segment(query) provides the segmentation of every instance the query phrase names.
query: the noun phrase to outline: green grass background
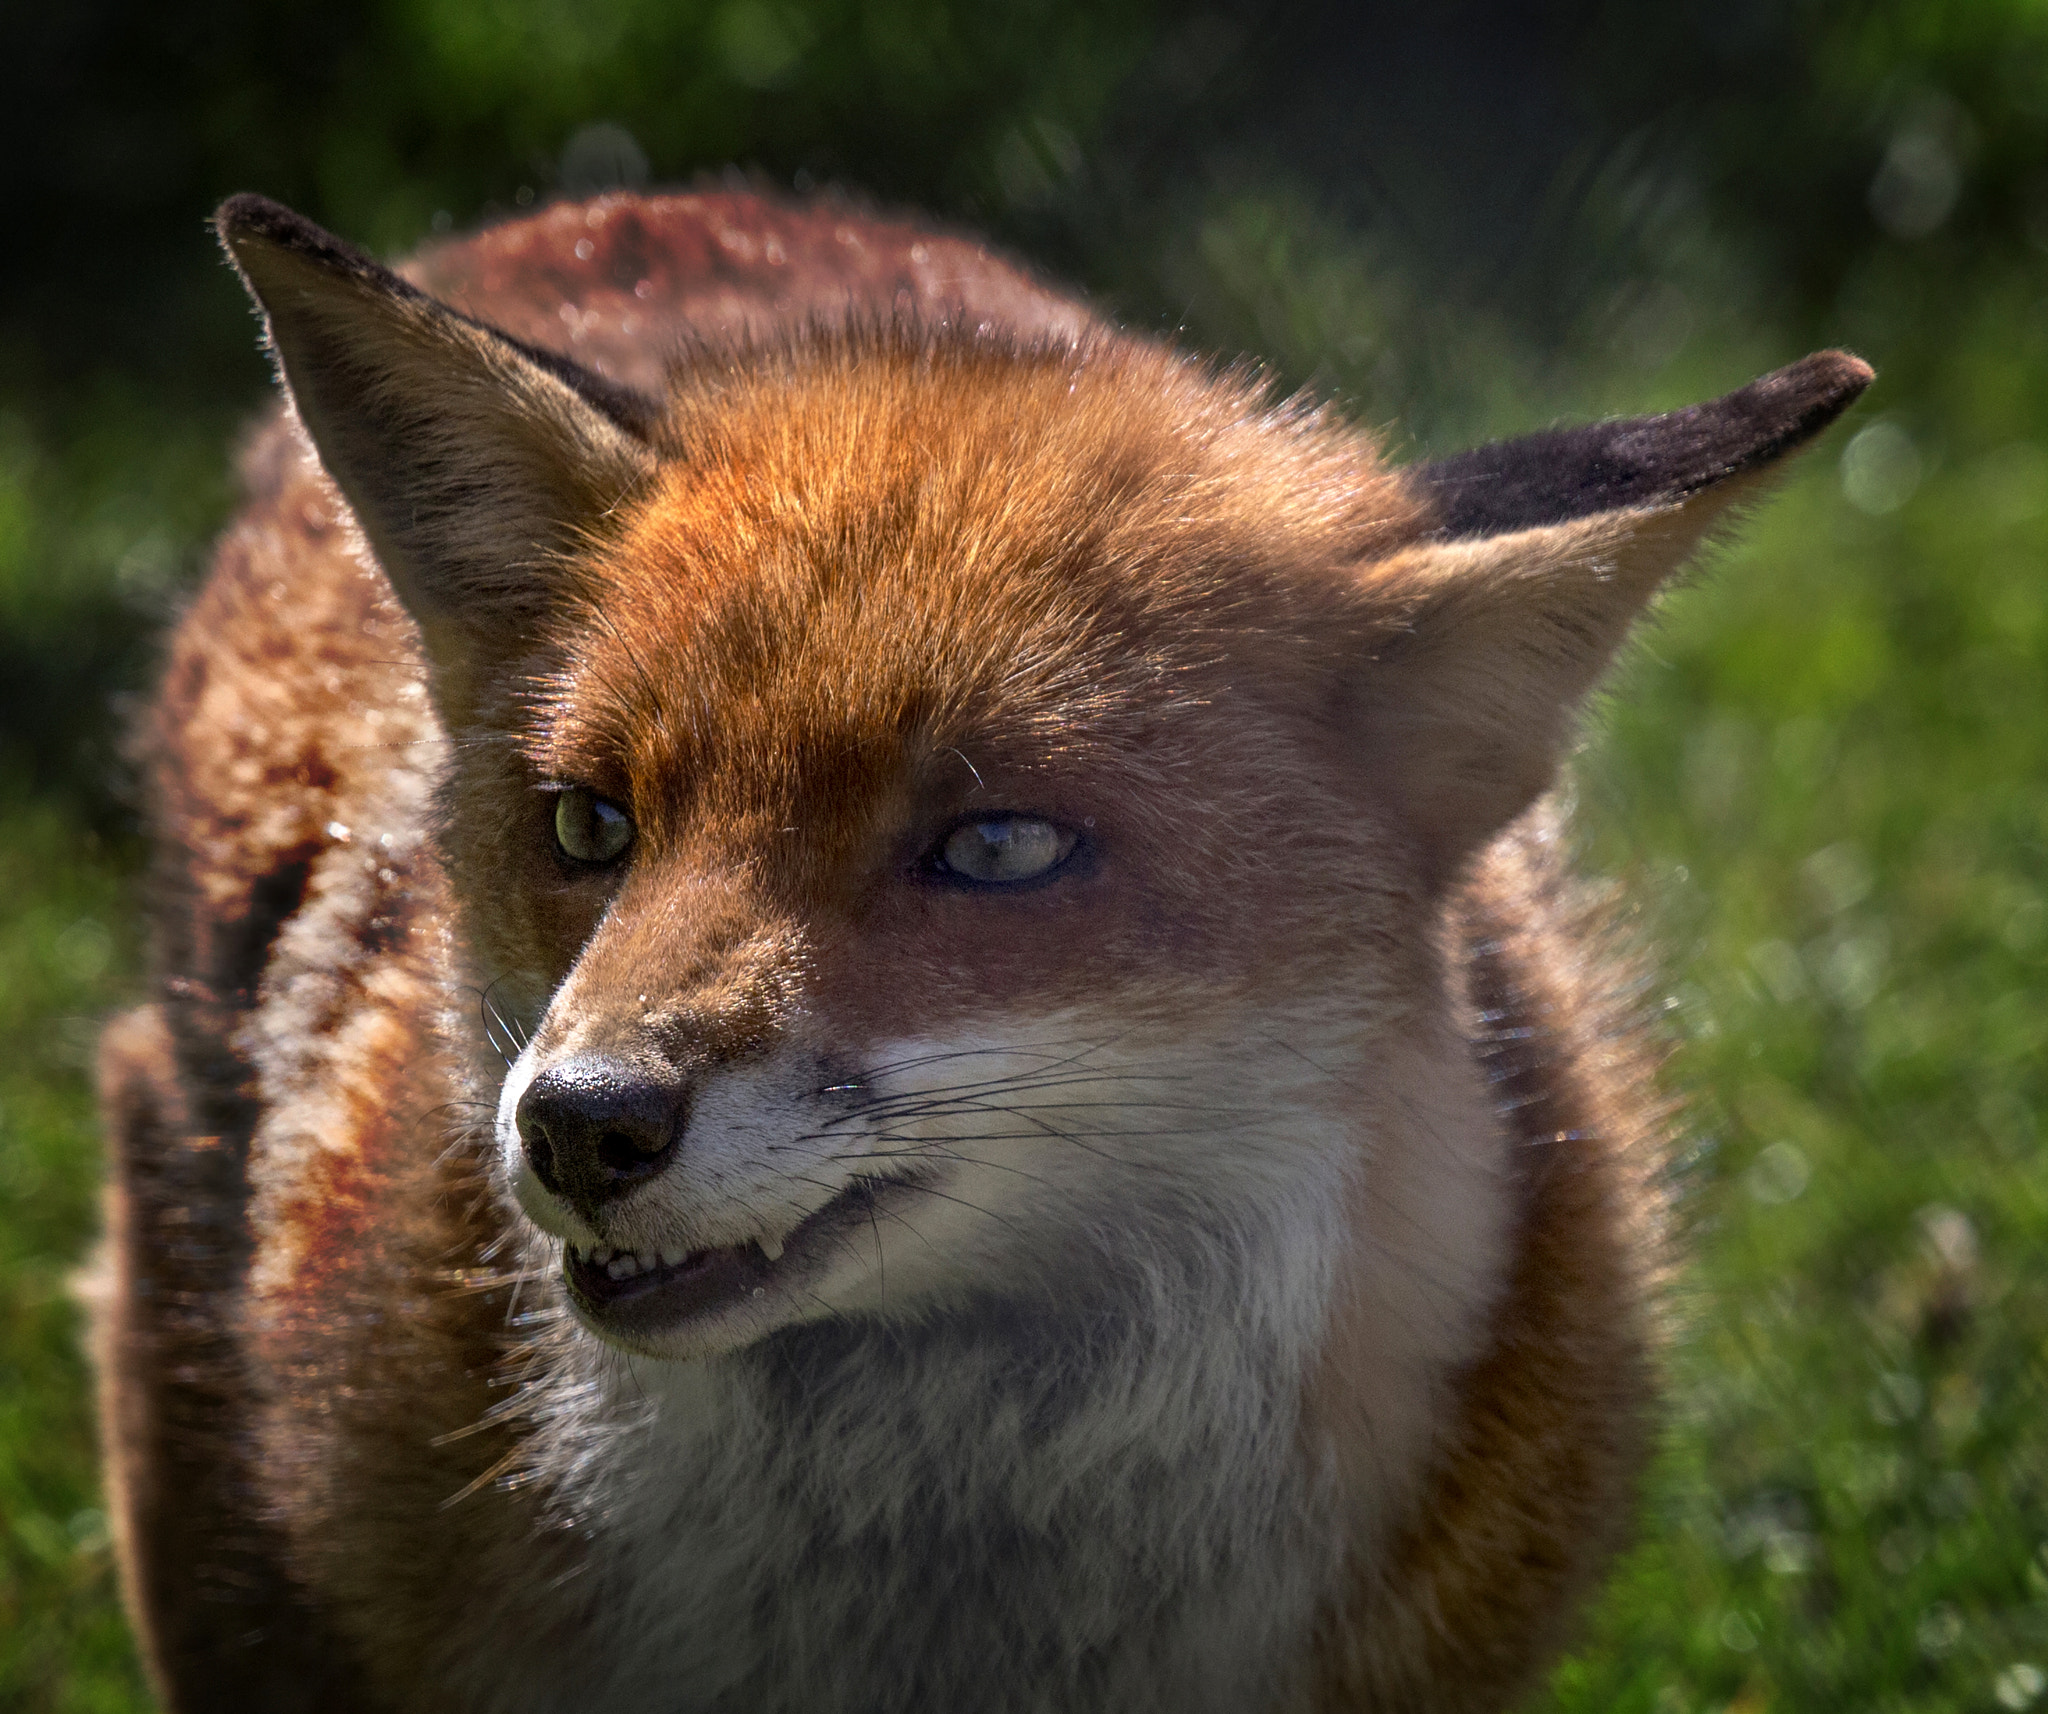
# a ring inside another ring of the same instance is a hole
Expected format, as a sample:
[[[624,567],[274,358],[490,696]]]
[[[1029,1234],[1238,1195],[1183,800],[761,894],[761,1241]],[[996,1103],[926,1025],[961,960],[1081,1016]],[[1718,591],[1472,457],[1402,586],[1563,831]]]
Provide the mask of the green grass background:
[[[71,1278],[95,1236],[98,1162],[87,1075],[98,1020],[139,993],[138,835],[116,743],[124,706],[232,502],[226,448],[263,387],[246,320],[197,223],[215,195],[263,187],[384,248],[587,181],[590,120],[624,123],[657,180],[736,158],[774,180],[848,178],[987,227],[1086,281],[1120,312],[1223,352],[1255,351],[1392,431],[1401,455],[1578,415],[1678,405],[1835,339],[1879,362],[1880,385],[1691,584],[1669,596],[1592,718],[1572,775],[1584,850],[1652,946],[1692,1123],[1676,1176],[1690,1258],[1674,1286],[1670,1405],[1640,1537],[1538,1707],[1580,1711],[2019,1710],[2048,1700],[2048,1154],[2040,1137],[2048,995],[2048,21],[2023,4],[1581,7],[1566,35],[1514,38],[1506,7],[1448,4],[1433,36],[1346,36],[1343,8],[892,4],[626,4],[587,18],[536,0],[334,7],[316,29],[235,9],[90,8],[90,30],[46,19],[0,79],[5,124],[40,111],[56,152],[14,154],[52,241],[0,291],[0,1156],[0,1709],[129,1710],[148,1705],[115,1596]],[[1503,163],[1535,151],[1537,195],[1502,198]],[[1330,140],[1367,132],[1377,191]]]

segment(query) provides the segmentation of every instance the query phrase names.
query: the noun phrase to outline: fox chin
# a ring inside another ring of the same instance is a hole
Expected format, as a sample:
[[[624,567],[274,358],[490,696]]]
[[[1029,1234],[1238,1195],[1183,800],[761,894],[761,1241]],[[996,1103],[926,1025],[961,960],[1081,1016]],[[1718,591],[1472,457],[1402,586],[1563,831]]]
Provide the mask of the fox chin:
[[[154,996],[103,1039],[111,1262],[96,1332],[106,1455],[128,1604],[166,1708],[806,1710],[1502,1710],[1550,1663],[1627,1527],[1654,1392],[1662,1150],[1674,1126],[1626,956],[1571,874],[1552,786],[1580,709],[1657,590],[1870,382],[1857,358],[1824,352],[1682,412],[1574,427],[1404,467],[1332,410],[1131,332],[968,237],[849,206],[712,191],[571,203],[430,248],[393,270],[264,198],[225,203],[218,233],[260,313],[283,399],[246,454],[248,500],[176,633],[144,732],[154,842]]]

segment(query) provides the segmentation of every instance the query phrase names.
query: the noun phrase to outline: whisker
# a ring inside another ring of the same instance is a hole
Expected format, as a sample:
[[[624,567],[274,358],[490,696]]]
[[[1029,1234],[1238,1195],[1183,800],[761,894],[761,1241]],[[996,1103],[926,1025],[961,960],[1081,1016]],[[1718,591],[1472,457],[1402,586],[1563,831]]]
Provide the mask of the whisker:
[[[904,1181],[903,1187],[951,1202],[1017,1230],[1021,1230],[1014,1221],[970,1201],[938,1190],[933,1186],[916,1181]]]
[[[531,1036],[515,1020],[508,1018],[492,997],[496,988],[508,979],[507,975],[501,974],[484,987],[480,996],[482,1001],[505,1034],[516,1043],[521,1052],[528,1044]]]
[[[1006,1098],[1111,1083],[1185,1083],[1186,1075],[1102,1073],[1085,1076],[1001,1080],[929,1090],[906,1091],[897,1095],[879,1098],[822,1121],[829,1128],[894,1117],[906,1112],[915,1115],[958,1107],[973,1111],[999,1096]],[[1120,1106],[1182,1107],[1193,1112],[1211,1110],[1209,1103],[1176,1103],[1156,1098],[1147,1100],[1103,1103]],[[999,1106],[1012,1104],[1007,1098]]]
[[[959,1091],[1024,1085],[1057,1087],[1068,1081],[1089,1082],[1114,1081],[1186,1081],[1192,1073],[1179,1061],[1172,1058],[1128,1060],[1114,1065],[1084,1065],[1070,1059],[981,1078],[907,1088],[896,1093],[910,1097],[944,1091]],[[893,1100],[896,1096],[884,1092],[876,1100]],[[863,1080],[870,1085],[880,1080],[876,1075]]]
[[[835,1163],[846,1163],[867,1160],[919,1159],[970,1165],[992,1170],[1008,1172],[1043,1185],[1051,1186],[1053,1181],[1014,1165],[956,1153],[941,1153],[931,1149],[915,1148],[903,1150],[862,1152],[823,1157]]]
[[[805,1288],[803,1295],[809,1298],[827,1313],[833,1320],[842,1321],[848,1320],[844,1313],[829,1303],[814,1291]]]
[[[1059,1038],[1049,1042],[941,1050],[871,1067],[862,1073],[862,1078],[869,1081],[906,1070],[954,1060],[1000,1055],[1010,1057],[1036,1053],[1044,1057],[1057,1059],[1061,1056],[1049,1051],[1080,1043],[1084,1051],[1098,1051],[1120,1038],[1114,1037],[1090,1047],[1085,1038]]]
[[[899,1211],[885,1207],[873,1208],[870,1213],[878,1212],[886,1215],[901,1225],[936,1255],[938,1251],[928,1238]]]
[[[438,1510],[447,1511],[476,1494],[518,1463],[521,1455],[521,1449],[515,1448],[508,1451],[458,1492],[439,1503]]]
[[[1113,1111],[1183,1113],[1237,1119],[1271,1116],[1270,1109],[1223,1107],[1209,1103],[1149,1100],[1066,1102],[1009,1101],[978,1098],[971,1101],[945,1101],[928,1108],[884,1113],[871,1116],[885,1122],[953,1114],[999,1114],[1003,1113]]]

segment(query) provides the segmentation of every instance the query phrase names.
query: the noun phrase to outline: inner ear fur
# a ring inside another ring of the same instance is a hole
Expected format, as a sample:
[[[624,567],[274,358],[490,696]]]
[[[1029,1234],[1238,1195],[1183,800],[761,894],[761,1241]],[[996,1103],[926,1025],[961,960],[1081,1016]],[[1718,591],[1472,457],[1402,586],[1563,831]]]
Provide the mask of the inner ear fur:
[[[573,551],[651,474],[653,405],[587,371],[456,313],[303,218],[262,197],[241,196],[224,203],[215,220],[222,241],[263,313],[281,378],[325,468],[342,491],[372,551],[422,630],[437,698],[451,719],[465,720],[495,662],[516,651],[561,595]]]
[[[1592,425],[1503,443],[1410,471],[1410,483],[1432,508],[1434,526],[1420,541],[1364,570],[1362,591],[1378,615],[1378,643],[1355,677],[1351,729],[1404,823],[1421,839],[1427,869],[1441,879],[1550,787],[1575,714],[1656,590],[1766,482],[1771,466],[1831,423],[1869,385],[1873,371],[1853,356],[1828,351],[1776,372],[1725,398],[1664,415]]]

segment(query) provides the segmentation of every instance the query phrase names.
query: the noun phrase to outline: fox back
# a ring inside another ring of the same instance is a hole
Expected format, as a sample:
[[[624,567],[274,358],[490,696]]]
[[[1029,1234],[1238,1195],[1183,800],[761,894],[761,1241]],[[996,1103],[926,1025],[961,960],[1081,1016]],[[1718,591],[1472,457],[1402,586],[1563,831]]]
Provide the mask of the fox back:
[[[221,236],[264,313],[288,405],[250,444],[250,501],[176,636],[148,733],[157,850],[155,1000],[110,1027],[103,1052],[115,1266],[99,1330],[104,1422],[130,1604],[168,1707],[836,1709],[1500,1709],[1560,1647],[1576,1602],[1624,1535],[1650,1394],[1664,1111],[1649,1043],[1567,874],[1548,791],[1576,711],[1655,589],[1782,453],[1825,426],[1869,380],[1856,359],[1824,353],[1711,404],[1397,467],[1333,413],[1125,332],[966,239],[846,208],[711,193],[569,205],[426,253],[398,274],[259,198],[226,204]]]

